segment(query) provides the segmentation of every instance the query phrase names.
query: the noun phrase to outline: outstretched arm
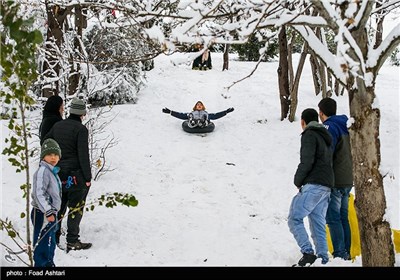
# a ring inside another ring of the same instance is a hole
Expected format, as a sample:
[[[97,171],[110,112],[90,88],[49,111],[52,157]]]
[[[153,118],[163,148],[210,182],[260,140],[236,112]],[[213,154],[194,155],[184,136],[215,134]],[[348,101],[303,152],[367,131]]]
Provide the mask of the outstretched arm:
[[[209,120],[215,120],[225,116],[229,113],[235,110],[234,109],[232,106],[232,108],[228,108],[227,110],[216,113],[212,113],[208,115]]]
[[[179,119],[186,120],[188,119],[188,114],[190,113],[181,113],[173,111],[165,107],[165,108],[162,109],[162,112],[165,113],[170,114],[170,115]]]

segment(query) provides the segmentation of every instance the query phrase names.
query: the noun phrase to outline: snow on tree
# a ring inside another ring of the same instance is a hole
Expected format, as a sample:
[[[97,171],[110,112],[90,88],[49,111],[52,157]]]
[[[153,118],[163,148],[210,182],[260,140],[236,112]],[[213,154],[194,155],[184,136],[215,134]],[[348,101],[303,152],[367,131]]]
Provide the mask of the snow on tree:
[[[382,174],[379,169],[381,160],[379,134],[380,110],[375,99],[375,81],[381,66],[400,42],[400,24],[396,25],[386,38],[381,41],[375,25],[374,17],[382,17],[400,5],[399,1],[322,1],[318,0],[306,1],[295,0],[289,1],[217,1],[197,0],[179,2],[176,13],[165,15],[174,18],[177,23],[166,38],[164,44],[169,47],[173,44],[188,43],[201,40],[206,44],[210,42],[231,44],[243,42],[258,29],[290,25],[298,31],[312,50],[326,66],[332,74],[348,90],[351,121],[350,131],[352,150],[357,213],[359,221],[362,245],[362,258],[364,266],[394,266],[394,254],[389,223],[384,218],[386,207]],[[336,52],[332,53],[327,46],[318,37],[313,27],[322,27],[335,33]],[[161,15],[162,11],[155,5],[138,14],[144,16]],[[232,23],[228,20],[233,17],[240,17],[239,21]],[[210,26],[209,22],[214,22],[212,29],[203,29],[202,26]],[[224,5],[224,13],[217,7]],[[305,13],[311,9],[317,13]]]
[[[277,28],[290,25],[304,38],[309,48],[323,62],[334,77],[347,89],[351,117],[350,130],[353,159],[354,180],[356,196],[356,205],[360,228],[362,247],[363,266],[394,266],[394,254],[389,223],[384,218],[386,207],[383,179],[380,169],[380,147],[379,134],[380,112],[374,91],[376,78],[382,65],[400,43],[400,24],[396,25],[386,38],[382,38],[380,31],[376,26],[381,24],[384,17],[400,6],[400,0],[361,1],[357,0],[340,1],[326,0],[290,0],[284,1],[266,0],[254,1],[236,0],[214,1],[209,0],[161,1],[100,1],[93,0],[80,2],[83,5],[118,11],[127,21],[120,28],[142,24],[149,39],[160,41],[161,51],[168,53],[176,51],[182,44],[202,43],[207,46],[213,43],[228,44],[241,44],[246,42],[250,36],[260,29]],[[333,51],[321,41],[314,27],[334,33],[336,45]],[[66,1],[58,0],[51,3],[68,9]]]

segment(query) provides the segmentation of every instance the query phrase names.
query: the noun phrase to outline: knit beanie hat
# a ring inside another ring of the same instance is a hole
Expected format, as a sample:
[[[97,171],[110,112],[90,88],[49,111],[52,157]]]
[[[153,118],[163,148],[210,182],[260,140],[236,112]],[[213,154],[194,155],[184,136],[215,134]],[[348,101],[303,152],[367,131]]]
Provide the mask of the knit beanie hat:
[[[53,153],[58,154],[61,160],[61,150],[57,142],[54,140],[50,138],[47,138],[43,143],[41,147],[41,152],[40,157],[41,161],[46,155]]]
[[[59,114],[59,112],[60,108],[63,103],[63,99],[59,96],[57,95],[53,95],[48,98],[44,107],[44,111],[48,111],[47,112]]]
[[[327,97],[328,98],[324,98],[318,103],[319,110],[327,116],[329,117],[333,115],[336,115],[337,105],[335,100],[331,98]]]
[[[69,109],[70,114],[79,115],[77,116],[86,115],[86,106],[83,100],[82,100],[78,98],[73,98],[70,105],[70,111]]]

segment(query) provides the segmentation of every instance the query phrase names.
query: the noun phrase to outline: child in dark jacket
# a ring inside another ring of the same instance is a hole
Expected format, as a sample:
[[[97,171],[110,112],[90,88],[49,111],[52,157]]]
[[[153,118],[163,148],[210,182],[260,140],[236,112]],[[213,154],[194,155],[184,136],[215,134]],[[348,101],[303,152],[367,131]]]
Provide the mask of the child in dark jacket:
[[[56,243],[55,240],[55,234],[57,227],[57,213],[61,206],[61,182],[58,175],[59,169],[56,165],[59,161],[61,157],[61,150],[57,142],[52,139],[46,139],[43,143],[41,150],[40,161],[38,170],[34,174],[33,178],[32,197],[32,204],[33,208],[31,212],[31,218],[34,228],[33,236],[34,252],[34,267],[54,267],[54,256]]]

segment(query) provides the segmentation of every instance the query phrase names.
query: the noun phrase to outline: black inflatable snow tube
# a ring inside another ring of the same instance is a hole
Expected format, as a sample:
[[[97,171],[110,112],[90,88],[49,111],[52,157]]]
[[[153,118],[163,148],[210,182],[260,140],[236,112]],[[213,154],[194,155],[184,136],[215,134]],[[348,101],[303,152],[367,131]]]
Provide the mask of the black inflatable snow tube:
[[[189,121],[185,121],[182,123],[182,127],[185,132],[192,133],[208,133],[212,132],[215,128],[215,126],[213,122],[210,122],[207,126],[202,128],[198,127],[189,127]]]

